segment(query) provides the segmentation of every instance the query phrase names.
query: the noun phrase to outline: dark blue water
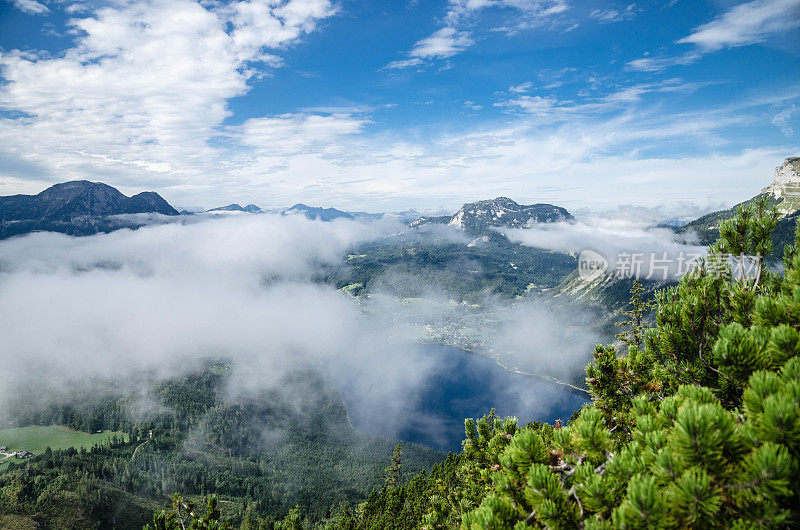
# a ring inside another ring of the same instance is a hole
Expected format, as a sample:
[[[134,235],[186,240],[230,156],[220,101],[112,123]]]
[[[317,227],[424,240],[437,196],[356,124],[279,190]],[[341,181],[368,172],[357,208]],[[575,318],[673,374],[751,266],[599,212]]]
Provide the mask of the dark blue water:
[[[396,419],[394,436],[403,441],[414,442],[445,450],[459,451],[464,437],[464,418],[480,417],[495,407],[497,416],[516,416],[522,425],[531,420],[553,422],[557,419],[566,420],[587,401],[586,397],[567,390],[562,386],[536,378],[508,372],[492,360],[477,356],[452,347],[437,345],[420,345],[421,357],[433,359],[433,369],[429,367],[424,381],[415,388],[415,395],[408,396],[407,409]],[[355,426],[360,429],[370,431],[369,426]]]

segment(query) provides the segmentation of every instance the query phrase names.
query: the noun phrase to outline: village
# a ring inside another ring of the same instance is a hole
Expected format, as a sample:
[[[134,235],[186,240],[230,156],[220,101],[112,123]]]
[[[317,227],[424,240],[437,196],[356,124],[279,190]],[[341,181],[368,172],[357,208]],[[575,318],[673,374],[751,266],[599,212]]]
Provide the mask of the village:
[[[19,459],[26,459],[32,457],[35,453],[25,450],[9,451],[7,446],[0,446],[0,455],[5,459],[15,457]]]

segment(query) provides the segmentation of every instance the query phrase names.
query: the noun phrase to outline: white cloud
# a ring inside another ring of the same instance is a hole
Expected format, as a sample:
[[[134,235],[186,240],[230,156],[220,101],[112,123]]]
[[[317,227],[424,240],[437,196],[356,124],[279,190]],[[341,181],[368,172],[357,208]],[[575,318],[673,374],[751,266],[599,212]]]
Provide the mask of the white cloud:
[[[647,154],[650,149],[665,145],[688,145],[695,150],[714,152],[725,142],[716,134],[720,128],[743,125],[752,118],[746,113],[725,108],[714,114],[651,115],[645,110],[627,112],[624,105],[610,112],[611,103],[561,108],[544,101],[536,113],[522,115],[503,128],[490,126],[417,142],[395,139],[345,137],[330,149],[337,149],[332,156],[298,155],[285,159],[281,168],[260,158],[230,175],[235,182],[251,182],[254,193],[258,182],[269,182],[268,200],[287,203],[298,188],[306,202],[325,202],[362,209],[367,202],[375,209],[401,209],[410,204],[423,208],[456,207],[475,198],[503,195],[540,202],[551,202],[571,208],[580,205],[607,207],[619,202],[619,190],[624,188],[626,200],[648,205],[684,200],[736,202],[757,193],[771,178],[772,169],[787,155],[788,148],[757,149],[698,156],[660,157]]]
[[[22,118],[0,118],[0,149],[7,157],[29,163],[46,164],[46,170],[60,180],[69,175],[91,176],[112,166],[135,185],[163,182],[163,168],[173,168],[170,177],[189,184],[193,177],[216,165],[219,171],[227,165],[222,154],[208,143],[220,134],[219,126],[229,114],[227,99],[245,94],[257,61],[274,62],[275,56],[267,51],[290,45],[315,27],[316,21],[335,13],[330,0],[240,1],[215,9],[190,0],[149,0],[141,2],[127,2],[97,9],[89,16],[69,21],[77,36],[75,45],[59,57],[37,56],[14,50],[0,53],[0,70],[6,82],[0,89],[0,106],[23,113]]]
[[[693,44],[697,46],[696,50],[675,56],[645,57],[627,62],[627,69],[636,71],[657,72],[676,66],[683,66],[697,62],[704,54],[728,47],[746,46],[765,41],[772,36],[800,27],[800,0],[753,0],[734,7],[707,23],[700,26],[691,34],[677,41],[678,44]]]
[[[444,17],[444,26],[430,36],[415,43],[414,47],[407,53],[408,58],[391,61],[384,69],[398,69],[426,65],[428,60],[447,58],[457,55],[473,45],[475,41],[470,32],[464,29],[479,12],[491,8],[511,11],[515,22],[510,28],[498,28],[512,33],[518,31],[521,26],[530,26],[533,20],[538,20],[565,12],[569,6],[565,0],[449,0],[448,9]]]
[[[674,78],[652,83],[638,84],[623,88],[606,96],[605,100],[614,103],[630,103],[640,101],[643,95],[650,93],[683,92],[692,92],[705,85],[704,83],[688,83],[678,78]]]
[[[495,106],[522,111],[531,116],[536,116],[541,120],[549,118],[557,122],[571,117],[596,115],[613,111],[641,101],[643,96],[649,93],[691,92],[705,85],[701,83],[687,83],[680,79],[674,78],[658,82],[633,85],[621,88],[602,96],[587,98],[580,102],[569,100],[559,100],[552,96],[533,96],[525,94],[496,103]]]
[[[800,27],[800,0],[756,0],[738,5],[711,21],[699,27],[691,34],[676,42],[681,43],[696,44],[705,51],[713,51],[725,47],[731,47],[748,45],[764,41],[771,35]]]
[[[354,424],[374,433],[395,437],[398,427],[421,420],[440,424],[423,410],[417,417],[412,413],[423,388],[429,388],[432,376],[453,370],[438,357],[402,340],[420,336],[410,322],[442,318],[452,313],[446,299],[440,304],[422,303],[420,314],[410,314],[405,304],[391,302],[365,311],[351,297],[310,281],[325,266],[339,264],[351,244],[375,239],[402,229],[396,222],[362,224],[344,219],[329,223],[308,221],[304,216],[261,215],[196,219],[186,225],[168,224],[81,238],[43,232],[0,242],[0,363],[6,365],[25,358],[14,371],[0,370],[0,408],[16,382],[34,377],[43,391],[65,380],[91,381],[96,377],[112,376],[126,380],[141,370],[169,377],[204,357],[223,357],[232,361],[236,392],[269,388],[288,372],[306,367],[318,371],[341,391]],[[515,412],[533,419],[551,408],[551,390],[521,377],[512,389]],[[557,355],[558,337],[544,329],[539,343],[553,345],[553,350],[539,351],[539,359]],[[481,373],[488,388],[494,383],[492,370]],[[577,341],[569,346],[570,353],[580,347]],[[369,304],[387,303],[375,298]]]
[[[675,66],[684,66],[698,61],[703,56],[695,52],[688,52],[682,55],[671,57],[666,56],[656,57],[646,57],[630,61],[626,65],[627,69],[636,71],[653,72],[659,72]]]
[[[619,188],[625,189],[626,200],[648,205],[688,200],[735,203],[755,194],[770,180],[773,168],[794,149],[789,146],[745,150],[731,145],[720,132],[733,126],[739,131],[764,122],[763,105],[784,106],[797,100],[797,93],[713,109],[680,113],[654,112],[639,88],[638,101],[623,89],[580,101],[525,95],[503,103],[518,110],[504,123],[471,127],[454,133],[434,135],[415,140],[393,134],[361,134],[357,122],[367,117],[343,114],[344,124],[326,123],[331,132],[325,145],[287,140],[291,146],[269,153],[269,142],[253,147],[254,155],[239,160],[226,177],[225,187],[238,190],[237,200],[278,205],[299,201],[331,204],[350,209],[396,211],[409,207],[454,209],[476,198],[502,195],[574,207],[587,205],[603,209],[619,202]],[[306,119],[296,116],[269,122],[268,130],[288,128],[291,139]],[[703,154],[665,157],[656,155],[665,144]],[[653,90],[691,90],[677,82],[662,86],[652,86]]]
[[[790,108],[785,109],[774,116],[771,123],[780,129],[785,136],[790,137],[793,135],[793,130],[790,124],[791,115],[795,112],[796,108],[793,104]]]
[[[590,12],[590,18],[596,19],[599,23],[604,24],[618,22],[633,19],[636,15],[636,4],[630,4],[622,10],[611,9],[603,10],[599,9],[595,9]]]
[[[445,58],[450,57],[462,51],[474,43],[467,33],[449,27],[445,27],[435,32],[430,36],[417,42],[409,53],[410,57],[416,57],[425,59],[432,58]]]
[[[565,11],[570,7],[566,0],[450,0],[447,13],[445,18],[450,23],[457,24],[485,9],[490,8],[511,9],[517,12],[517,16],[532,17],[537,18],[555,15]]]
[[[526,82],[518,85],[512,86],[509,89],[510,92],[517,93],[524,93],[530,90],[533,86],[532,82]]]
[[[329,0],[292,0],[288,2],[277,2],[269,0],[248,0],[235,2],[227,6],[226,10],[235,29],[231,34],[232,39],[240,61],[247,61],[258,59],[263,48],[277,48],[297,40],[302,34],[311,32],[315,29],[317,21],[335,14],[335,9]]]
[[[616,218],[594,218],[573,223],[559,223],[527,229],[512,229],[502,230],[510,240],[534,247],[578,254],[584,250],[591,250],[602,254],[614,273],[614,266],[626,262],[632,256],[638,257],[634,263],[639,265],[636,270],[631,270],[637,277],[661,280],[675,279],[676,275],[686,272],[689,262],[706,254],[705,247],[686,244],[678,239],[672,230],[647,227],[636,219]]]
[[[467,32],[463,31],[459,31],[451,27],[446,27],[438,30],[430,36],[415,43],[414,47],[408,52],[409,59],[394,61],[390,63],[386,68],[404,68],[421,65],[425,60],[451,57],[463,51],[474,43]]]
[[[90,153],[82,151],[77,151],[78,154],[107,162],[111,165],[119,164],[128,165],[144,169],[151,172],[166,173],[173,171],[174,169],[169,163],[160,163],[142,160],[123,160],[111,158],[110,156],[104,154]]]
[[[19,9],[24,12],[30,14],[44,14],[50,12],[49,8],[43,4],[35,0],[12,0],[13,4]]]
[[[416,66],[420,66],[426,63],[422,59],[414,57],[414,58],[393,61],[387,64],[383,69],[401,69]]]
[[[0,360],[5,364],[16,358],[26,358],[25,370],[0,374],[0,402],[13,382],[30,375],[52,383],[71,377],[85,381],[95,376],[126,376],[141,369],[163,374],[203,356],[225,356],[233,361],[236,380],[244,388],[265,388],[294,368],[315,367],[349,390],[349,396],[362,404],[358,412],[383,411],[370,419],[389,436],[409,402],[405,397],[431,373],[436,361],[413,348],[387,342],[388,330],[378,318],[367,318],[351,300],[329,287],[311,284],[308,277],[323,263],[337,263],[349,244],[380,236],[388,227],[367,226],[352,222],[316,223],[299,216],[260,215],[209,220],[185,226],[174,224],[83,238],[43,233],[0,243]]]
[[[58,274],[81,270],[105,271],[104,264],[118,263],[121,267],[114,267],[118,272],[163,277],[191,276],[202,277],[230,274],[246,283],[259,286],[264,278],[272,275],[291,280],[306,280],[319,264],[339,261],[344,250],[352,244],[377,238],[397,230],[398,226],[390,222],[362,224],[354,221],[340,220],[330,223],[312,222],[301,216],[262,214],[210,219],[192,217],[188,225],[174,223],[132,231],[124,230],[94,237],[78,238],[49,233],[41,233],[0,243],[0,262],[7,273],[26,271],[44,274]]]
[[[66,13],[71,15],[88,11],[89,7],[85,4],[80,2],[75,2],[65,7],[64,10]]]
[[[230,128],[231,132],[239,137],[242,144],[255,147],[267,155],[284,155],[297,154],[312,151],[321,151],[338,145],[345,138],[360,133],[367,122],[364,118],[355,117],[349,114],[336,113],[328,115],[302,114],[285,114],[272,117],[254,118],[247,120],[242,126]]]
[[[521,95],[521,96],[500,102],[496,103],[495,106],[517,109],[521,110],[528,114],[540,116],[550,115],[555,112],[568,111],[576,110],[574,106],[560,106],[557,98],[551,96],[545,97],[539,96]]]
[[[575,374],[584,370],[591,357],[594,346],[605,339],[594,332],[590,316],[563,311],[558,312],[555,308],[535,303],[528,303],[515,306],[505,312],[503,321],[497,324],[492,340],[494,352],[498,353],[498,361],[510,368],[515,368],[524,372],[538,374],[547,374],[558,378],[563,381],[574,380]],[[553,351],[558,351],[560,355],[554,356]],[[553,329],[558,329],[558,334],[553,334]]]

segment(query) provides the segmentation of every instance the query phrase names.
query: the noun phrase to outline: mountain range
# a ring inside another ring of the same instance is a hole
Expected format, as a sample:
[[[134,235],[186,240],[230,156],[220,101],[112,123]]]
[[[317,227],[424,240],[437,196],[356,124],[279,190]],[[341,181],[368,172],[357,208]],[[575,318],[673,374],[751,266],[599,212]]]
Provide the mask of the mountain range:
[[[352,212],[344,211],[330,207],[329,208],[309,206],[303,203],[299,203],[284,209],[265,210],[253,204],[249,204],[243,207],[235,203],[228,205],[210,209],[204,211],[210,213],[224,213],[228,212],[233,213],[249,213],[253,214],[266,213],[281,213],[284,215],[293,215],[300,214],[312,220],[319,220],[324,222],[328,222],[338,219],[376,220],[383,217],[383,213]],[[415,218],[419,218],[418,214]]]
[[[126,223],[112,217],[124,214],[158,214],[168,216],[176,216],[180,214],[156,192],[144,192],[128,197],[109,185],[81,180],[57,184],[35,195],[17,195],[0,197],[0,239],[35,231],[49,231],[60,232],[72,235],[86,235],[113,230],[122,227]]]
[[[444,327],[432,328],[431,335],[448,344],[469,349],[474,346],[465,330],[480,329],[468,319],[489,318],[479,312],[487,300],[512,300],[538,295],[547,303],[567,308],[577,304],[600,316],[593,326],[613,336],[614,311],[627,306],[632,279],[622,279],[610,276],[588,281],[577,274],[576,255],[528,246],[510,241],[501,231],[505,228],[530,228],[538,224],[576,221],[574,216],[564,208],[549,204],[519,204],[506,196],[464,204],[455,214],[419,217],[412,211],[395,214],[400,220],[410,219],[405,230],[353,246],[341,263],[321,268],[315,279],[364,300],[375,293],[389,294],[404,300],[427,297],[433,289],[448,300],[466,304],[476,310],[463,322],[448,322]],[[156,193],[147,192],[128,197],[106,184],[78,181],[55,185],[37,195],[0,196],[0,239],[38,230],[49,230],[74,235],[85,235],[148,224],[149,218],[139,222],[120,214],[149,214],[175,216],[179,213]],[[789,157],[776,169],[774,181],[758,195],[741,204],[747,206],[762,198],[778,209],[780,218],[773,236],[773,261],[782,254],[784,245],[791,242],[800,213],[800,157]],[[207,212],[258,214],[270,212],[285,215],[298,215],[327,222],[340,219],[377,220],[384,215],[309,206],[301,203],[283,210],[264,210],[252,204],[244,207],[234,203]],[[680,235],[707,245],[717,238],[721,222],[736,215],[735,207],[705,215],[681,227],[675,222],[670,227]],[[646,298],[669,283],[643,280]]]
[[[78,236],[111,231],[119,228],[140,226],[145,223],[118,218],[124,214],[155,214],[175,217],[180,213],[156,192],[144,192],[128,197],[105,183],[78,180],[54,185],[35,195],[17,195],[0,197],[0,239],[37,231],[55,231]],[[421,216],[412,209],[395,215],[412,230],[429,225],[447,225],[475,238],[473,245],[483,244],[499,236],[497,228],[529,228],[539,223],[570,222],[575,218],[565,208],[548,204],[522,205],[505,196],[489,200],[482,200],[465,204],[453,215]],[[766,199],[767,205],[778,209],[780,217],[774,236],[773,254],[780,255],[783,245],[791,241],[800,212],[800,157],[788,157],[775,170],[773,182],[758,195],[730,209],[713,212],[687,223],[664,223],[688,238],[696,236],[701,244],[708,245],[717,238],[720,222],[734,217],[739,206],[747,206],[762,198]],[[327,222],[339,219],[377,220],[384,216],[380,213],[352,212],[298,203],[282,211],[284,215],[303,215],[308,218]],[[244,206],[234,203],[205,211],[210,212],[237,212],[254,214],[267,212],[254,204]]]
[[[496,229],[531,227],[537,224],[575,220],[566,209],[548,204],[521,205],[507,197],[464,204],[454,215],[426,217],[410,221],[406,230],[375,241],[366,242],[351,249],[346,263],[328,273],[325,280],[355,296],[377,292],[385,292],[404,298],[422,297],[427,289],[436,288],[451,299],[481,303],[487,294],[513,297],[553,288],[576,267],[576,259],[571,255],[532,247],[509,241]],[[438,226],[450,230],[434,230]]]
[[[54,185],[36,195],[17,195],[0,197],[0,239],[37,231],[55,231],[78,236],[110,231],[118,228],[140,226],[110,217],[126,214],[157,214],[169,216],[187,215],[199,212],[186,210],[179,212],[155,192],[144,192],[128,197],[113,187],[103,183],[78,180]],[[566,209],[548,204],[521,205],[505,197],[465,204],[453,215],[423,217],[412,209],[394,215],[412,229],[431,224],[445,224],[469,234],[486,234],[490,228],[526,228],[535,224],[575,220]],[[377,220],[383,217],[382,213],[353,212],[298,203],[282,211],[284,215],[303,215],[309,219],[327,222],[337,219]],[[211,213],[244,213],[257,214],[267,212],[254,204],[242,205],[233,203],[204,211]]]

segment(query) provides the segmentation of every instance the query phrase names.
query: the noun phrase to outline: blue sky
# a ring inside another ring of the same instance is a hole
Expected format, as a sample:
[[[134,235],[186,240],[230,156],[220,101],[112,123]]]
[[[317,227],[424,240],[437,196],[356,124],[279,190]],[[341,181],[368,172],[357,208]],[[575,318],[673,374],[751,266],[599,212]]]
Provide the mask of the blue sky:
[[[272,207],[300,202],[370,210],[455,208],[464,201],[506,195],[521,201],[544,201],[599,210],[622,204],[687,208],[733,203],[750,197],[770,182],[773,168],[787,156],[800,154],[800,0],[604,2],[561,0],[469,0],[411,1],[249,0],[245,1],[145,0],[139,1],[1,0],[0,17],[0,194],[35,193],[52,183],[77,178],[100,180],[130,192],[154,188],[175,204],[209,207],[234,201]]]

